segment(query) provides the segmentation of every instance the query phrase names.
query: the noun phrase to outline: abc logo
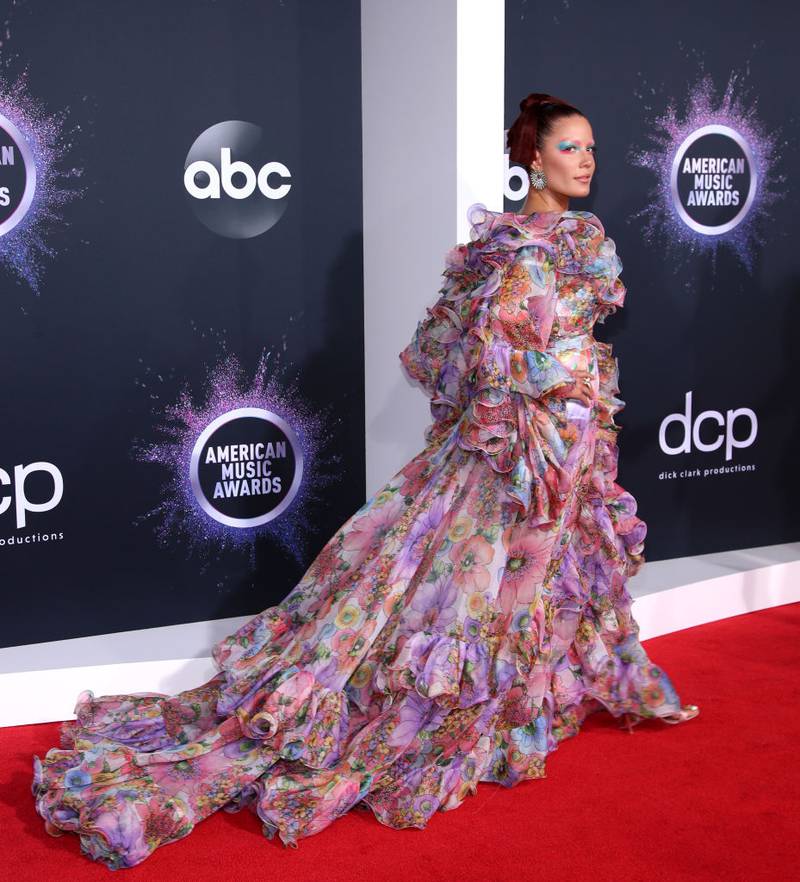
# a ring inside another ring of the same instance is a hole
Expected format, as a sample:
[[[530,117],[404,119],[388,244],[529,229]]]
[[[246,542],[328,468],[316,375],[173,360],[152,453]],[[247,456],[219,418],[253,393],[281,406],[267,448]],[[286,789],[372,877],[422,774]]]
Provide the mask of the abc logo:
[[[703,452],[711,452],[725,445],[725,461],[731,460],[733,448],[745,448],[750,446],[756,438],[758,426],[756,414],[752,409],[743,407],[727,411],[725,415],[716,410],[705,410],[692,419],[692,391],[686,393],[684,413],[672,413],[662,420],[659,431],[659,443],[662,451],[669,455],[691,452],[692,446]],[[674,422],[682,427],[683,439],[679,445],[673,447],[668,444],[666,439],[667,427]],[[701,428],[705,422],[715,424],[719,430],[714,438],[704,442],[701,437]],[[747,425],[747,437],[737,438],[733,430],[737,420]]]
[[[261,127],[248,122],[233,120],[219,123],[205,130],[193,143],[186,158],[183,182],[196,216],[207,228],[222,236],[239,239],[251,238],[266,232],[280,219],[286,209],[287,197],[292,185],[290,172],[284,163],[268,158]]]
[[[508,147],[504,152],[504,198],[510,201],[517,201],[525,199],[530,187],[530,180],[527,171],[521,166],[517,164],[511,165]],[[506,144],[507,134],[507,130],[504,130],[503,139],[503,143]]]
[[[4,514],[11,507],[13,498],[16,520],[16,526],[19,530],[25,527],[28,513],[38,513],[50,511],[58,505],[63,495],[63,478],[59,469],[50,462],[35,462],[28,465],[18,465],[14,467],[13,478],[7,471],[0,467],[0,489],[5,485],[13,488],[11,497],[0,497],[0,515]],[[31,495],[42,500],[38,502],[31,501]]]

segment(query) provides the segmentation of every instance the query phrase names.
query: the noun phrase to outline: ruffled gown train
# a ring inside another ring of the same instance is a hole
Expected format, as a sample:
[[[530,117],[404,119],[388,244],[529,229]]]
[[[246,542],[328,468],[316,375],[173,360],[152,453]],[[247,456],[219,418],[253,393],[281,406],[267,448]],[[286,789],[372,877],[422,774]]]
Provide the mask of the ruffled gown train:
[[[621,263],[599,220],[589,212],[540,213],[526,217],[471,207],[472,241],[449,252],[441,293],[401,357],[405,370],[430,396],[433,416],[426,447],[338,530],[284,601],[263,611],[213,649],[219,672],[209,683],[178,695],[79,696],[75,720],[63,726],[62,746],[35,760],[34,796],[50,833],[75,832],[85,853],[113,868],[134,866],[163,844],[185,837],[196,823],[217,809],[256,811],[266,835],[293,846],[359,804],[391,828],[424,827],[435,812],[457,808],[482,780],[509,786],[545,775],[545,758],[594,711],[650,717],[675,713],[681,702],[666,673],[650,661],[639,641],[626,582],[642,566],[645,529],[633,497],[617,483],[618,368],[609,345],[593,339],[592,326],[624,304]],[[592,407],[548,393],[571,381],[575,368],[590,371],[596,400]]]

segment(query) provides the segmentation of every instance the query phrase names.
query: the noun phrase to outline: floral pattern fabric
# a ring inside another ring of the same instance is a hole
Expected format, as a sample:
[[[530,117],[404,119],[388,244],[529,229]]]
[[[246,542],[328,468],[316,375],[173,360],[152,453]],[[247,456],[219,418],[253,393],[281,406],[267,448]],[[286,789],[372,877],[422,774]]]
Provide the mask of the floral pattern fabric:
[[[545,776],[545,758],[594,711],[653,717],[678,711],[681,702],[666,673],[650,661],[640,643],[625,582],[642,566],[645,529],[633,497],[617,483],[618,368],[610,345],[593,339],[593,326],[624,305],[621,262],[598,217],[584,210],[517,215],[490,211],[479,203],[470,208],[471,240],[449,252],[440,294],[401,356],[402,367],[430,396],[433,421],[426,434],[426,447],[337,531],[284,601],[263,611],[213,649],[219,672],[209,683],[178,695],[79,696],[75,720],[63,726],[62,746],[33,761],[35,803],[50,833],[75,832],[87,854],[113,868],[135,866],[159,846],[187,835],[195,824],[217,809],[253,809],[267,834],[294,846],[355,806],[368,808],[386,826],[424,828],[435,812],[455,809],[483,781],[508,786]],[[569,381],[577,368],[592,374],[594,405],[548,394]]]

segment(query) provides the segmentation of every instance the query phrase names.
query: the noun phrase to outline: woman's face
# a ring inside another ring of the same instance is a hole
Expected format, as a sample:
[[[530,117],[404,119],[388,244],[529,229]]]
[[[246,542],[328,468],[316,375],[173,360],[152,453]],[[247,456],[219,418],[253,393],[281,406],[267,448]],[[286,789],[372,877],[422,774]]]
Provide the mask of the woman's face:
[[[547,181],[546,188],[563,196],[580,198],[588,195],[595,168],[594,141],[591,126],[585,117],[577,115],[556,119],[550,133],[545,137],[542,150],[535,152],[533,167],[544,171]]]

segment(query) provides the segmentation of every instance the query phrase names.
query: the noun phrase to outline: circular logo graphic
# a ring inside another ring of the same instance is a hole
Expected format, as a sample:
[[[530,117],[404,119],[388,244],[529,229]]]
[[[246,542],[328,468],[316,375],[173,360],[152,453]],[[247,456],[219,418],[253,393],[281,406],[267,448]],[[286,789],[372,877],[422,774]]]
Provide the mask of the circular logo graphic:
[[[299,489],[303,470],[302,452],[297,436],[285,420],[266,409],[246,407],[230,411],[213,420],[200,435],[193,449],[190,466],[190,477],[193,493],[202,509],[216,521],[234,528],[250,528],[262,525],[279,516],[289,505]]]
[[[757,174],[749,144],[737,131],[725,125],[708,125],[694,131],[680,145],[674,157],[671,175],[671,191],[674,204],[679,215],[690,228],[705,235],[720,235],[736,227],[748,213],[756,194]]]
[[[25,139],[15,125],[0,113],[0,237],[17,226],[24,217],[31,205],[36,187],[36,169],[31,150]]]
[[[185,161],[183,181],[195,214],[208,229],[227,238],[243,239],[255,237],[269,230],[280,218],[286,210],[288,194],[291,188],[291,174],[285,164],[268,157],[261,127],[245,121],[230,120],[213,125],[202,133],[191,146]]]

